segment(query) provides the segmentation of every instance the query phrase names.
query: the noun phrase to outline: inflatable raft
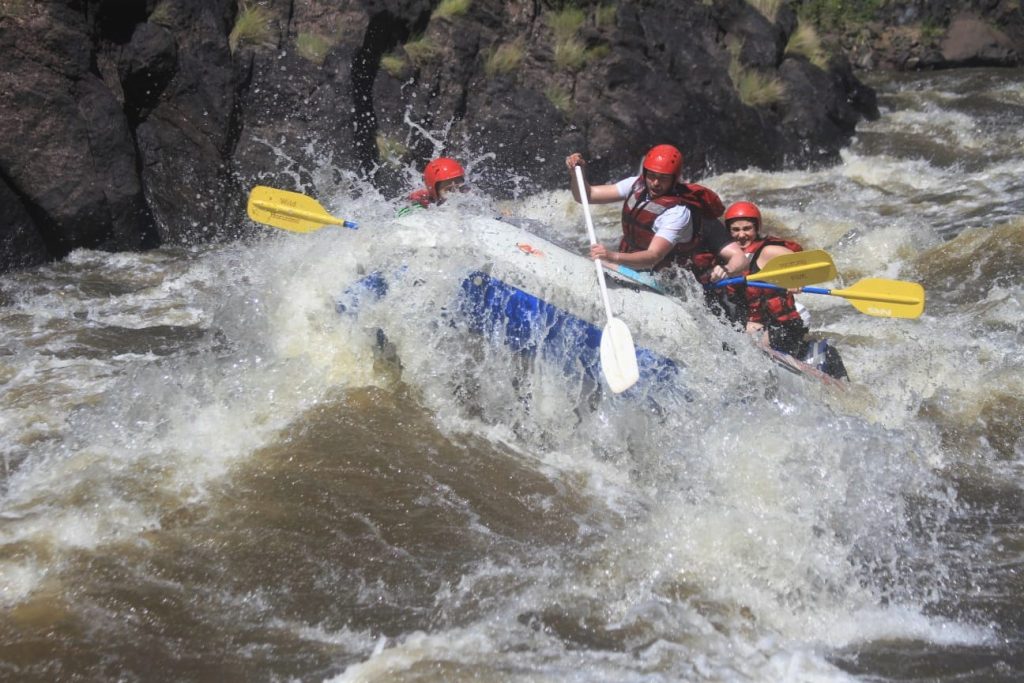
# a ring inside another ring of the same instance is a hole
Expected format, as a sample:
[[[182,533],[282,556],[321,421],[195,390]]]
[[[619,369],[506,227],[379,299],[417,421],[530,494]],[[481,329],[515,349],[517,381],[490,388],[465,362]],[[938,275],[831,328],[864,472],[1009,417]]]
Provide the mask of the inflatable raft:
[[[468,329],[517,353],[538,356],[567,375],[575,377],[582,375],[600,383],[599,347],[605,316],[592,262],[522,226],[538,227],[530,222],[477,217],[461,227],[460,250],[464,248],[466,260],[480,264],[463,275],[446,311],[453,312]],[[664,295],[649,275],[612,267],[606,269],[612,313],[629,327],[636,345],[640,379],[632,392],[650,383],[675,380],[686,368],[682,359],[697,351],[701,330],[684,305],[672,297]],[[393,238],[398,242],[427,248],[435,243],[439,234],[449,235],[452,226],[443,225],[441,213],[418,212],[399,219]],[[403,271],[372,273],[350,286],[335,304],[339,312],[352,314],[368,300],[386,296],[392,283],[406,276]],[[768,355],[785,369],[827,381],[832,379],[799,360],[771,350]]]

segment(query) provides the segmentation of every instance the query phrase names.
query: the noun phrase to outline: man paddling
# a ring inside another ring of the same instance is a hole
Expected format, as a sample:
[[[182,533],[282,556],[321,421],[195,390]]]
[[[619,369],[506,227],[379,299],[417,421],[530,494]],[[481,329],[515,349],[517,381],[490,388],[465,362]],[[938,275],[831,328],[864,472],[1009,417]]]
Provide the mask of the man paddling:
[[[642,175],[625,178],[614,184],[594,185],[584,182],[588,200],[592,203],[610,203],[623,201],[622,216],[623,237],[616,252],[598,244],[591,246],[590,257],[640,270],[663,268],[675,264],[690,270],[701,284],[705,285],[742,272],[747,264],[743,251],[734,243],[725,227],[718,219],[724,207],[717,194],[702,185],[683,183],[680,176],[683,154],[672,145],[663,144],[653,147],[643,159]],[[574,168],[579,165],[586,171],[586,163],[581,153],[572,153],[566,159],[574,199],[582,201],[574,177]]]

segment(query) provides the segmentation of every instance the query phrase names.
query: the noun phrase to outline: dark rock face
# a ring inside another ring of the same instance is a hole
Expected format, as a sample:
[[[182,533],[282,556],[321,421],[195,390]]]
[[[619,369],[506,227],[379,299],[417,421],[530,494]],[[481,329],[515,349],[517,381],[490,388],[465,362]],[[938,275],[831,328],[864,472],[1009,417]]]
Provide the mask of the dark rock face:
[[[187,244],[224,239],[238,235],[238,220],[234,218],[240,190],[231,168],[236,100],[235,70],[227,40],[231,25],[232,3],[226,0],[177,0],[166,3],[162,27],[135,30],[127,49],[122,52],[119,71],[138,75],[131,85],[144,96],[132,110],[135,117],[135,137],[145,196],[154,216],[160,243]]]
[[[502,197],[565,185],[564,155],[577,150],[589,157],[594,179],[615,179],[633,170],[651,145],[668,141],[683,149],[690,177],[752,165],[771,170],[788,165],[834,162],[861,117],[878,115],[871,91],[859,84],[842,57],[825,69],[785,50],[798,21],[788,9],[769,21],[741,0],[718,0],[710,4],[651,0],[608,7],[585,1],[575,18],[534,0],[472,0],[465,11],[446,14],[437,0],[269,0],[240,7],[234,0],[44,0],[12,3],[0,17],[0,202],[0,271],[63,256],[75,248],[130,249],[236,238],[252,229],[243,212],[247,190],[258,183],[317,193],[366,187],[352,180],[366,177],[388,197],[410,191],[404,167],[447,152],[466,162],[475,185]],[[735,83],[739,73],[753,73],[785,91],[754,103]]]
[[[38,265],[46,262],[49,258],[48,250],[21,200],[4,179],[0,178],[0,263],[8,264],[9,268],[20,268]]]
[[[44,15],[33,11],[13,27],[11,17],[4,17],[0,49],[0,175],[22,201],[51,257],[60,257],[77,247],[108,248],[136,248],[150,229],[150,218],[143,198],[136,168],[134,144],[120,104],[94,71],[88,27],[82,14],[55,4]]]

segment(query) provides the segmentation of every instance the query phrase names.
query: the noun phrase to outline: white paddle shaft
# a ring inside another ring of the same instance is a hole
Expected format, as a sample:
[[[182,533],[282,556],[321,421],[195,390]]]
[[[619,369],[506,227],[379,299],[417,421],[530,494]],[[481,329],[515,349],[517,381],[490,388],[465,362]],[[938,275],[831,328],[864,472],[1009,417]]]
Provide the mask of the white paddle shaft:
[[[602,264],[600,260],[594,260],[599,282],[601,294],[607,317],[607,323],[602,331],[600,346],[600,357],[602,372],[609,386],[614,393],[621,393],[637,382],[639,378],[639,373],[637,357],[631,334],[625,323],[613,316]],[[588,234],[592,245],[597,243],[581,166],[576,166],[575,171],[581,202],[583,206]]]
[[[586,225],[591,245],[597,244],[597,241],[589,206],[589,201],[586,190],[582,167],[578,165],[574,168],[581,202],[583,207]],[[594,260],[598,277],[601,294],[607,317],[610,321],[613,316],[606,284],[602,262],[598,259]]]

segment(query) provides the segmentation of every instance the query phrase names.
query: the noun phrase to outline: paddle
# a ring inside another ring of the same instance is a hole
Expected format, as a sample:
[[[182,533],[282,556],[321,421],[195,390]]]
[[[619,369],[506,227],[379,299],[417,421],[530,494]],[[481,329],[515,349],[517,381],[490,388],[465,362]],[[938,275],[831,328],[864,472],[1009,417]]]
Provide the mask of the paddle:
[[[613,316],[601,260],[594,260],[603,303],[607,318],[607,323],[603,329],[600,344],[600,359],[603,374],[609,386],[614,393],[621,393],[637,382],[639,378],[639,372],[635,348],[630,331],[625,323]],[[597,243],[581,166],[575,166],[575,173],[589,238],[592,245]]]
[[[784,288],[794,288],[827,281],[836,278],[836,268],[830,255],[822,250],[810,250],[781,255],[772,258],[765,266],[755,274],[723,279],[714,284],[716,288],[745,282],[768,282]]]
[[[925,293],[922,285],[912,282],[873,278],[866,278],[845,289],[830,289],[806,286],[798,288],[800,292],[829,295],[847,299],[858,310],[866,314],[878,317],[917,318],[923,313],[925,301]],[[786,289],[775,285],[749,281],[749,285],[761,288]]]
[[[264,186],[256,186],[251,191],[248,199],[247,208],[248,215],[253,221],[294,232],[309,233],[331,225],[338,225],[353,229],[357,229],[357,223],[337,218],[329,213],[315,200],[303,194]]]

